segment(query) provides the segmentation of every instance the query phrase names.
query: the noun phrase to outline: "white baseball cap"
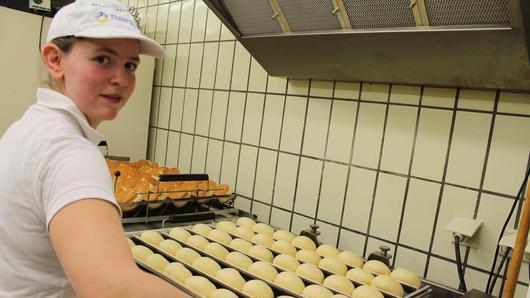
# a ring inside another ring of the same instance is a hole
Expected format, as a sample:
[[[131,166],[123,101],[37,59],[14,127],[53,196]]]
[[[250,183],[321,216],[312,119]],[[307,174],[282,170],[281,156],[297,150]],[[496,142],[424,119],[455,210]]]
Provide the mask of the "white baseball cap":
[[[48,30],[47,42],[59,37],[72,36],[90,38],[128,38],[140,40],[140,53],[143,54],[156,57],[164,57],[164,48],[157,42],[143,35],[139,29],[137,24],[126,6],[116,1],[108,0],[78,0],[61,8],[54,17]]]

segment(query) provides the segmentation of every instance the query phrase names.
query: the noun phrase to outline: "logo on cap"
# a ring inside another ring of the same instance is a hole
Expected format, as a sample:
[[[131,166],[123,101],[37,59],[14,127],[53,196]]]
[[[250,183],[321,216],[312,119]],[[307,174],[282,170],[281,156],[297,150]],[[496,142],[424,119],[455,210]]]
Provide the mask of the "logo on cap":
[[[104,23],[108,21],[108,16],[105,12],[101,11],[99,11],[96,15],[96,20],[100,23]]]

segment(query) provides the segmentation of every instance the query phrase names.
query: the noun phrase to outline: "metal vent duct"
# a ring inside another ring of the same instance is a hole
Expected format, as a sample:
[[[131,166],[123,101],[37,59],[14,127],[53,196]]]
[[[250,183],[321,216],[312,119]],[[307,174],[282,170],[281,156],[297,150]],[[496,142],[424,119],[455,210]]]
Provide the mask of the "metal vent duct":
[[[529,0],[267,0],[203,0],[221,19],[253,56],[271,75],[302,79],[385,82],[401,84],[421,84],[437,86],[458,86],[472,88],[498,88],[510,90],[530,90],[530,68],[527,43]]]

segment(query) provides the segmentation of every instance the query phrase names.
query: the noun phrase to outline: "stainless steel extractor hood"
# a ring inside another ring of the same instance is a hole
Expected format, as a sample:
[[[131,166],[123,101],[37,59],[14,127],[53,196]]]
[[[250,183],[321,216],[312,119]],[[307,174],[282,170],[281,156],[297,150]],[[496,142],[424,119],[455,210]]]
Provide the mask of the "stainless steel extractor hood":
[[[390,82],[398,84],[422,84],[436,86],[458,86],[472,88],[498,88],[510,90],[530,90],[530,68],[528,50],[529,0],[203,0],[214,12],[270,75],[287,77],[295,79],[309,79],[381,82]]]

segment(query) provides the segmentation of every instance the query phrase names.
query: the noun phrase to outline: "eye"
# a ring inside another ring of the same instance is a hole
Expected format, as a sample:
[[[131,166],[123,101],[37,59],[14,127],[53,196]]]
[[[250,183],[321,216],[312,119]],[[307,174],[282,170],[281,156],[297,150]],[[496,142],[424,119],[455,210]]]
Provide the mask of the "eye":
[[[134,71],[137,69],[138,65],[134,63],[130,62],[129,62],[125,64],[125,68],[129,71],[135,72]]]
[[[103,65],[109,65],[111,61],[109,57],[107,56],[97,56],[94,60],[99,63]]]

